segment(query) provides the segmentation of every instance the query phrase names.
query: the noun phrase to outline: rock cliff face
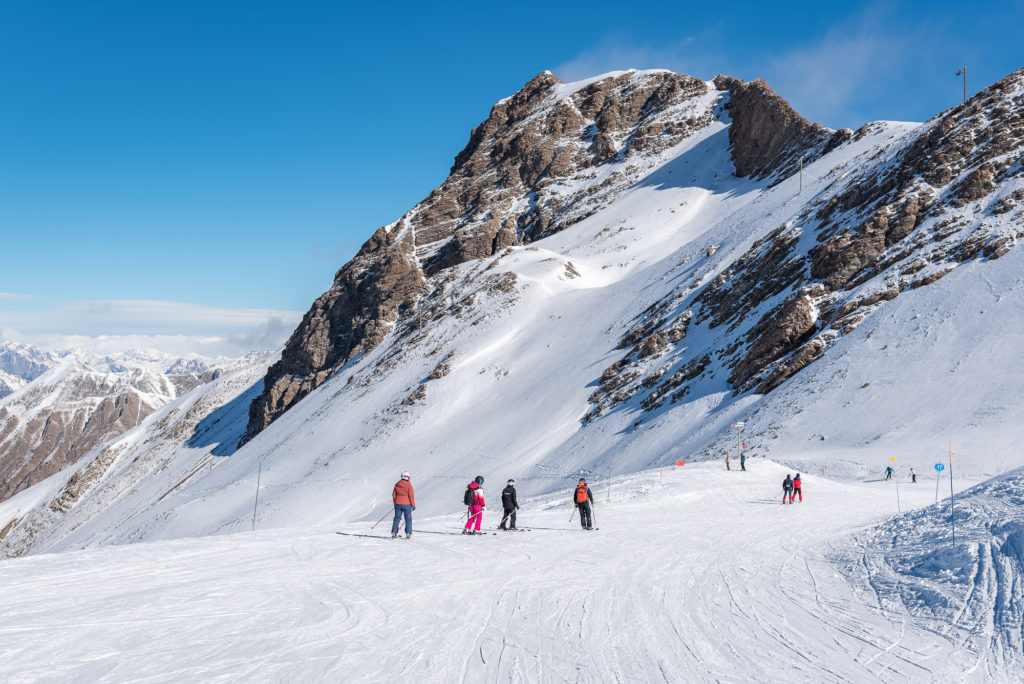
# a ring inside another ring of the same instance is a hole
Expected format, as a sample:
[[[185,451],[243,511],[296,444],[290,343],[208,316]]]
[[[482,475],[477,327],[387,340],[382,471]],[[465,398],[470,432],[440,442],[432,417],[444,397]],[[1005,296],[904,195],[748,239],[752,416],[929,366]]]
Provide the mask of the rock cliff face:
[[[802,157],[807,164],[853,137],[848,128],[835,131],[808,121],[801,116],[762,79],[746,82],[729,76],[717,76],[714,82],[717,88],[729,92],[729,108],[732,121],[729,132],[733,161],[737,175],[763,179],[774,176],[779,179],[790,176],[798,169]]]
[[[252,404],[246,440],[251,438],[344,365],[381,342],[401,314],[430,289],[428,281],[452,266],[493,255],[508,246],[528,243],[562,230],[596,211],[641,177],[644,164],[713,121],[718,95],[704,81],[665,71],[617,73],[594,81],[567,86],[548,71],[537,75],[514,95],[496,104],[487,119],[471,132],[469,143],[457,156],[446,181],[396,223],[380,228],[351,262],[338,271],[333,286],[316,301],[286,345],[281,361],[268,371],[263,394]],[[589,182],[601,175],[601,183]]]
[[[615,73],[588,81],[565,85],[549,72],[540,73],[514,95],[496,104],[457,157],[445,182],[394,224],[381,228],[337,274],[333,287],[316,301],[265,378],[263,394],[253,402],[245,440],[251,438],[341,368],[380,345],[392,331],[418,329],[434,316],[452,269],[555,234],[599,212],[671,160],[671,149],[716,122],[726,122],[734,174],[762,189],[774,188],[808,164],[854,143],[878,140],[871,151],[811,181],[800,216],[757,240],[743,254],[727,257],[708,245],[706,257],[718,269],[714,278],[699,287],[682,286],[633,326],[619,347],[631,351],[601,377],[590,418],[637,395],[648,411],[684,397],[686,380],[723,361],[733,390],[768,392],[822,355],[837,337],[854,328],[868,313],[903,290],[934,283],[958,263],[975,258],[998,258],[1015,244],[1020,235],[1006,229],[1006,215],[1019,216],[1024,188],[1010,187],[1021,172],[1024,120],[1019,71],[920,127],[880,123],[836,131],[805,120],[762,80],[747,82],[721,75],[711,83],[665,71]],[[665,364],[693,324],[743,335],[711,348]]]

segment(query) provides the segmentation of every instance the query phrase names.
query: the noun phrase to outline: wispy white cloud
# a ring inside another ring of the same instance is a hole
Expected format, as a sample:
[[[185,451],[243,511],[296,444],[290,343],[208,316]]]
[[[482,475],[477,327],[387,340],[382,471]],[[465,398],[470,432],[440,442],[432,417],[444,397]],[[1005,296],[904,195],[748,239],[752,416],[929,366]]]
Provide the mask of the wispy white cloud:
[[[912,53],[921,51],[923,44],[933,39],[923,26],[909,29],[905,26],[897,27],[887,21],[885,7],[875,5],[831,27],[821,37],[778,54],[760,64],[761,76],[800,113],[807,118],[838,127],[842,125],[854,127],[866,122],[865,102],[874,102],[912,57]]]
[[[589,78],[606,72],[631,69],[651,69],[662,68],[703,78],[711,78],[719,72],[715,70],[716,54],[706,46],[702,45],[701,36],[689,36],[667,45],[660,46],[638,45],[614,36],[607,36],[596,45],[583,51],[572,59],[552,68],[552,72],[562,80],[568,82]]]
[[[37,299],[34,296],[25,294],[6,292],[0,292],[0,301],[31,301]]]
[[[0,339],[28,343],[46,349],[85,348],[101,352],[124,351],[137,348],[151,348],[175,354],[192,352],[208,355],[236,355],[279,347],[301,319],[302,313],[293,311],[213,307],[179,302],[136,300],[77,301],[43,302],[32,311],[0,312]]]

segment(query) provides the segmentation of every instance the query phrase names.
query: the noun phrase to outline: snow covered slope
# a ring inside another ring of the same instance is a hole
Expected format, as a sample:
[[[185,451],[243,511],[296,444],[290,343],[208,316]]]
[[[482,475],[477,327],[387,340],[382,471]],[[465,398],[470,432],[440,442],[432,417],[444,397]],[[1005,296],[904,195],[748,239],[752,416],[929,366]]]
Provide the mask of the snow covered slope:
[[[338,273],[343,282],[315,307],[294,337],[313,354],[328,333],[382,336],[338,367],[317,373],[316,389],[275,375],[295,362],[284,358],[268,375],[285,403],[310,392],[232,456],[140,511],[126,503],[95,511],[89,534],[34,547],[60,549],[122,540],[190,536],[249,528],[257,472],[263,485],[257,514],[261,526],[340,523],[381,514],[396,473],[409,468],[417,480],[424,514],[441,514],[460,503],[462,484],[476,475],[518,479],[527,495],[552,491],[580,472],[602,477],[692,459],[720,459],[736,446],[732,422],[745,420],[748,451],[808,469],[861,478],[891,462],[923,472],[952,439],[965,476],[991,475],[1024,463],[1009,447],[1023,436],[1017,423],[1024,372],[1010,357],[1024,328],[1020,250],[1012,249],[1022,216],[1013,199],[1023,192],[1018,137],[1023,136],[1020,72],[925,124],[878,122],[843,136],[796,122],[796,143],[814,143],[802,174],[737,178],[738,148],[751,145],[733,127],[750,120],[743,89],[727,79],[698,85],[690,81],[628,136],[649,135],[681,111],[692,121],[660,143],[621,150],[597,165],[570,136],[578,168],[546,184],[546,197],[576,197],[589,208],[555,231],[478,258],[434,269],[390,323],[378,320],[365,329],[317,328],[311,321],[350,294],[343,277],[380,278],[362,255]],[[627,102],[666,73],[629,72],[581,85],[537,81],[536,110],[524,108],[507,135],[524,135],[555,122],[576,121],[563,110],[581,92]],[[472,160],[483,140],[476,134],[461,162],[483,175],[454,176],[450,188],[480,188],[488,176]],[[765,94],[754,109],[798,116]],[[771,157],[787,170],[792,151],[773,140]],[[998,139],[984,126],[993,119],[1010,125]],[[426,258],[427,237],[418,236],[414,259]],[[417,215],[392,230],[409,236]]]
[[[805,502],[780,506],[778,485],[786,471],[760,458],[745,472],[727,472],[717,463],[635,474],[595,490],[599,531],[587,533],[569,521],[569,492],[521,503],[520,524],[532,531],[466,538],[454,516],[415,520],[412,539],[390,540],[386,529],[369,530],[369,523],[268,531],[28,557],[0,564],[0,617],[6,644],[0,670],[6,680],[163,680],[332,681],[557,682],[850,681],[1022,681],[1020,651],[980,663],[970,636],[983,633],[990,617],[967,609],[951,624],[899,602],[897,589],[876,575],[876,551],[850,548],[847,533],[897,507],[893,483],[842,483],[804,476]],[[932,500],[931,486],[902,486],[902,505],[920,506]],[[943,589],[951,602],[971,601],[969,572],[966,581]],[[937,513],[925,509],[917,518],[892,518],[903,530],[927,524]],[[834,561],[839,553],[858,560],[848,568]],[[495,514],[488,512],[484,528],[494,528]]]

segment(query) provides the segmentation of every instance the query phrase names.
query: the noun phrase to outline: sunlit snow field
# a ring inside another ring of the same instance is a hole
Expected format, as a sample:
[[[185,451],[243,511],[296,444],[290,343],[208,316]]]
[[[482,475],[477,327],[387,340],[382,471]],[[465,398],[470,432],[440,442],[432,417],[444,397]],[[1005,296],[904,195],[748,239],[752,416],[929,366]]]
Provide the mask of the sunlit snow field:
[[[940,681],[1020,679],[1020,671],[978,668],[985,647],[963,636],[970,624],[944,630],[937,617],[916,616],[871,581],[866,558],[882,558],[863,526],[888,520],[898,510],[896,481],[837,482],[804,473],[804,502],[781,504],[782,465],[756,458],[743,473],[710,463],[647,472],[595,486],[597,531],[587,533],[573,520],[569,494],[524,500],[518,523],[531,531],[466,538],[455,516],[415,519],[412,539],[390,540],[388,521],[371,531],[369,522],[336,529],[280,529],[29,557],[0,563],[0,675],[6,681],[625,681],[768,681],[783,675],[790,681]],[[935,498],[934,478],[898,483],[901,509],[928,507]],[[948,525],[948,505],[923,510],[921,517],[938,531]],[[499,515],[488,508],[483,529],[493,531]]]

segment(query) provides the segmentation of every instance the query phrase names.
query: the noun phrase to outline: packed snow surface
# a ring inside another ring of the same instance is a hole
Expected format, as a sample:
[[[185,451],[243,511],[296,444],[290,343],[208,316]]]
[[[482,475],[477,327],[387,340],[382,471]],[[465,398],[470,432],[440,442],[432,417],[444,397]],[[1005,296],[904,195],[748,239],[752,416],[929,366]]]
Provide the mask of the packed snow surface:
[[[960,615],[956,630],[945,631],[939,615],[914,615],[883,585],[874,584],[861,558],[880,555],[850,535],[904,510],[933,503],[932,482],[838,482],[804,473],[804,502],[782,505],[780,484],[787,471],[767,459],[754,459],[746,472],[726,471],[720,463],[705,463],[621,477],[595,489],[597,532],[584,532],[571,516],[570,491],[523,501],[518,523],[531,531],[464,537],[457,517],[414,518],[412,539],[390,540],[390,517],[374,530],[368,522],[333,528],[287,528],[27,557],[0,563],[1,676],[7,681],[434,681],[441,682],[768,681],[783,677],[788,681],[1021,681],[1019,661],[987,662],[964,634],[984,630],[984,615]],[[919,525],[948,523],[948,506],[919,511]],[[498,491],[492,488],[482,529],[494,532]]]

